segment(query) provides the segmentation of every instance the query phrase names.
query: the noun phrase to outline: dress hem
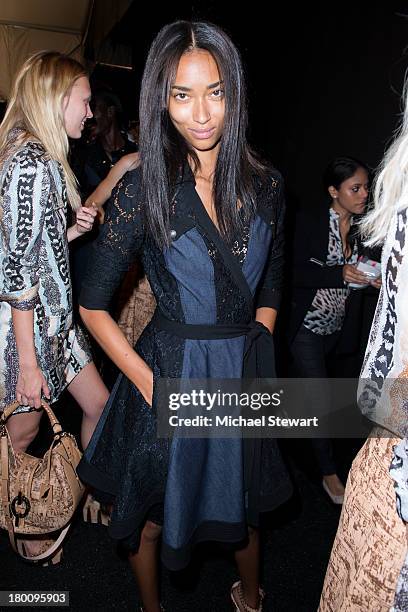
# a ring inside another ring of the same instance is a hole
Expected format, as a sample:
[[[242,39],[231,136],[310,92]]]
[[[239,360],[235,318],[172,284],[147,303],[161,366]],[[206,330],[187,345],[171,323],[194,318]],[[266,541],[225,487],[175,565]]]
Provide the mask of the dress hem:
[[[82,481],[99,490],[116,497],[117,491],[117,484],[112,480],[103,472],[91,464],[83,457],[77,467],[77,474]]]

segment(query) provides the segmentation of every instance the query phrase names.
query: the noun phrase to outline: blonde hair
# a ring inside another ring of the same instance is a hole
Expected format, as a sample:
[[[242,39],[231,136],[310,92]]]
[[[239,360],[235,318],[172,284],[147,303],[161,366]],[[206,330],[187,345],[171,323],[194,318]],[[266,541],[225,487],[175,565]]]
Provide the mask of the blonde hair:
[[[367,246],[382,244],[385,240],[394,214],[407,207],[408,203],[408,79],[404,86],[403,98],[405,106],[401,123],[395,133],[395,138],[386,152],[377,172],[375,180],[375,185],[373,194],[374,206],[367,214],[361,223],[361,229]]]
[[[13,145],[11,141],[13,128],[20,128],[21,134],[17,144],[28,140],[33,137],[41,143],[51,158],[59,162],[63,169],[67,190],[68,199],[72,208],[77,209],[81,204],[76,178],[69,165],[67,157],[69,148],[69,144],[64,122],[64,98],[69,95],[74,84],[80,77],[87,76],[85,69],[79,62],[58,52],[42,51],[36,53],[27,59],[21,68],[15,80],[4,117],[0,127],[0,152]]]

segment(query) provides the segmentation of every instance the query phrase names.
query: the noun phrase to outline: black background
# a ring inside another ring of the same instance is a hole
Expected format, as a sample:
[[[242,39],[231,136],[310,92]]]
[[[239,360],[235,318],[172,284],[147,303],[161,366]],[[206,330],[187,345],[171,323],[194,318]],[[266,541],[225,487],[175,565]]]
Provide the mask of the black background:
[[[95,75],[109,82],[117,91],[129,116],[137,116],[139,82],[149,47],[160,26],[179,18],[209,20],[220,25],[229,33],[241,52],[247,75],[250,113],[250,140],[263,156],[272,161],[285,177],[290,203],[312,206],[325,197],[321,187],[321,177],[324,167],[332,157],[349,154],[360,158],[375,169],[399,121],[404,75],[407,67],[408,21],[408,2],[303,2],[299,3],[247,2],[243,5],[235,3],[206,1],[208,2],[144,3],[142,16],[139,2],[134,2],[111,34],[112,41],[132,45],[134,71],[97,69]]]

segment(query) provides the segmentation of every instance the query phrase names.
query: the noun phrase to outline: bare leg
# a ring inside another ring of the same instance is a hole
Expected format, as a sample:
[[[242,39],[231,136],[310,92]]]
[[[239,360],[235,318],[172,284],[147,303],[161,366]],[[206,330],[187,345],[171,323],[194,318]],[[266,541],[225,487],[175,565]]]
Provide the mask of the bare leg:
[[[345,491],[345,487],[344,486],[337,475],[338,474],[331,474],[329,475],[325,475],[324,474],[323,479],[332,493],[337,496],[344,496]]]
[[[38,411],[27,413],[21,413],[11,417],[7,422],[7,429],[10,436],[13,448],[15,452],[21,452],[26,450],[29,445],[35,438],[39,430],[39,426],[43,411]]]
[[[93,362],[91,362],[84,367],[68,386],[68,390],[77,402],[82,410],[83,414],[81,430],[81,440],[83,448],[87,446],[109,396],[109,393],[100,376]]]
[[[160,612],[160,602],[158,580],[158,566],[157,553],[158,543],[162,528],[158,525],[150,521],[147,521],[142,531],[139,549],[137,553],[129,556],[129,561],[138,585],[140,596],[142,600],[145,612]]]
[[[260,553],[259,544],[259,531],[249,527],[248,534],[248,545],[244,548],[236,551],[235,558],[241,579],[243,597],[248,605],[256,609],[259,605],[259,560]]]
[[[89,363],[83,369],[73,380],[68,387],[68,389],[83,411],[83,416],[81,432],[82,447],[86,448],[100,416],[109,396],[109,393],[98,373],[93,363]],[[17,452],[25,451],[29,445],[35,438],[39,430],[39,425],[43,412],[42,410],[28,413],[23,413],[10,417],[7,423],[7,427],[12,443],[14,450]]]

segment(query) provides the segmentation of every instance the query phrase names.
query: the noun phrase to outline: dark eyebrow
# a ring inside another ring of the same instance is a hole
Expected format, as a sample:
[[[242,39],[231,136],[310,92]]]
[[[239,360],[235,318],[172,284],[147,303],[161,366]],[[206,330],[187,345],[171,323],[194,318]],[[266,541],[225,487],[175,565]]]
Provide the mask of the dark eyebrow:
[[[207,89],[212,89],[219,86],[219,85],[223,84],[223,80],[220,80],[216,82],[207,86]]]
[[[186,92],[190,92],[191,90],[192,89],[184,86],[179,86],[175,84],[171,86],[171,89],[176,89],[180,91]],[[207,90],[212,89],[222,84],[224,80],[220,80],[207,86]]]
[[[191,91],[191,88],[185,87],[183,86],[173,85],[172,84],[171,89],[177,89],[181,91],[187,92]]]

